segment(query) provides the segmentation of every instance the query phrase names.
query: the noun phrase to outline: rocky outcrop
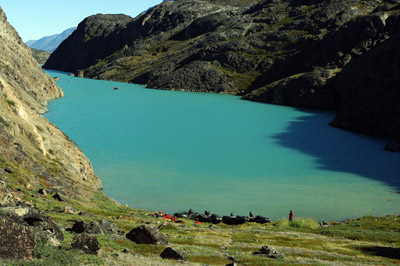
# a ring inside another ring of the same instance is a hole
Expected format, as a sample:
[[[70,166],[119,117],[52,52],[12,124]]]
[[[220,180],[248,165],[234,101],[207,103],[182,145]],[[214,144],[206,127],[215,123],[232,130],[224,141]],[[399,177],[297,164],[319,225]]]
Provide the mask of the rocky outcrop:
[[[72,248],[75,249],[81,250],[87,254],[97,255],[101,247],[99,242],[96,236],[92,235],[79,235],[75,236],[71,245]]]
[[[0,259],[3,260],[29,259],[33,259],[34,255],[35,241],[34,232],[28,226],[24,226],[17,222],[12,218],[7,216],[0,213]]]
[[[170,247],[167,247],[160,255],[161,258],[166,259],[184,260],[185,260],[185,256],[178,251]]]
[[[64,240],[64,235],[56,224],[43,212],[38,209],[16,206],[0,207],[0,258],[9,260],[22,259],[33,259],[34,251],[36,244],[40,242],[46,245],[50,245],[56,247],[60,246],[60,242]]]
[[[138,244],[147,244],[162,245],[166,245],[169,243],[168,242],[164,235],[156,227],[143,225],[138,227],[131,230],[130,232],[126,234],[126,238]]]
[[[400,30],[397,18],[400,12],[400,3],[391,0],[377,1],[336,0],[332,1],[278,1],[264,0],[256,1],[180,0],[162,3],[134,19],[124,17],[121,21],[121,26],[117,26],[118,15],[110,16],[108,21],[104,23],[104,15],[92,16],[80,24],[76,34],[71,35],[48,60],[45,67],[68,71],[81,70],[85,77],[123,81],[131,81],[159,89],[215,92],[241,95],[244,99],[300,107],[339,109],[338,117],[331,124],[347,129],[399,139],[399,133],[397,110],[392,103],[386,105],[385,98],[398,97],[393,88],[398,62],[395,56],[372,57],[386,49],[394,52],[397,46],[395,39]],[[100,36],[88,37],[99,28],[111,29]],[[376,64],[390,65],[392,69],[372,67],[375,59],[380,61]],[[384,87],[376,86],[382,78],[386,78]],[[370,65],[369,70],[363,69],[365,64]],[[84,44],[80,48],[75,43]],[[370,106],[365,111],[362,106]],[[85,59],[90,55],[90,60]]]
[[[108,221],[102,220],[98,221],[93,221],[89,223],[87,223],[83,221],[79,221],[75,222],[70,231],[80,234],[82,233],[95,234],[101,234],[103,235],[108,233],[113,234],[119,233],[119,232],[116,226],[112,223]]]
[[[132,18],[125,15],[105,15],[100,14],[86,18],[80,23],[75,31],[64,41],[60,45],[52,54],[50,58],[43,67],[47,69],[57,69],[68,72],[75,72],[78,70],[84,69],[95,63],[99,58],[103,58],[117,51],[123,47],[124,43],[117,37],[121,30],[125,28],[128,22],[130,22]],[[67,57],[64,56],[66,55],[63,51],[69,51]]]
[[[0,168],[11,167],[12,171],[0,174],[0,179],[10,185],[6,190],[11,196],[4,203],[23,201],[22,197],[17,200],[19,192],[12,189],[12,185],[23,184],[27,190],[34,193],[40,188],[52,188],[56,190],[63,191],[65,195],[74,196],[88,190],[101,189],[100,181],[93,171],[92,165],[75,143],[73,142],[55,126],[42,116],[46,109],[47,101],[63,96],[63,93],[52,78],[45,74],[33,57],[30,49],[22,41],[12,26],[10,26],[2,9],[0,8],[0,150]]]
[[[400,24],[400,13],[395,16],[390,16],[385,22],[388,33],[391,29],[395,29],[394,35],[384,42],[381,43],[361,56],[351,61],[334,82],[340,96],[341,104],[337,115],[330,125],[359,132],[395,138],[400,138],[400,91],[398,85],[400,82],[400,52],[398,48],[400,45],[400,31],[397,30]]]

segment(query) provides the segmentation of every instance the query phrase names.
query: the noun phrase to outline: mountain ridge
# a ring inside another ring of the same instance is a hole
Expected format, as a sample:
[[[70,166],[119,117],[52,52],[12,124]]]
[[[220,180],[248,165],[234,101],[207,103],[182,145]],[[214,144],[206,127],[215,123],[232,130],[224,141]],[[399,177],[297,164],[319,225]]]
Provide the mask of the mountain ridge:
[[[53,52],[60,44],[61,43],[76,29],[76,27],[72,27],[68,29],[59,34],[55,34],[50,36],[47,36],[43,37],[38,40],[30,40],[25,43],[27,45],[32,48],[49,52]]]
[[[382,217],[365,216],[355,220],[348,219],[343,222],[321,222],[297,217],[298,212],[291,223],[287,219],[263,224],[254,221],[267,220],[259,216],[253,217],[253,221],[235,225],[221,223],[211,224],[202,220],[209,220],[209,211],[202,215],[192,211],[177,213],[174,219],[167,213],[134,209],[120,204],[102,194],[100,180],[95,176],[89,161],[72,141],[41,115],[47,111],[46,106],[49,100],[62,97],[63,93],[52,78],[45,74],[33,58],[31,51],[22,41],[0,8],[0,107],[0,262],[5,265],[174,265],[178,264],[191,265],[272,265],[281,264],[302,265],[309,264],[378,265],[396,265],[399,259],[400,235],[400,215],[389,215]],[[243,217],[232,214],[224,219],[230,221],[244,221]],[[161,245],[149,244],[149,239],[154,243],[163,241]],[[366,59],[376,56],[382,56],[378,50],[374,55]]]
[[[100,36],[85,40],[75,34],[70,36],[52,55],[43,67],[72,72],[80,71],[89,78],[140,83],[157,89],[198,91],[237,94],[248,100],[293,106],[342,110],[332,124],[350,130],[400,140],[400,125],[389,117],[400,118],[400,113],[392,101],[374,120],[373,126],[366,124],[371,113],[363,114],[362,110],[352,110],[360,115],[358,119],[365,124],[357,123],[346,110],[353,106],[372,105],[374,110],[382,110],[384,96],[378,103],[372,99],[346,95],[356,91],[357,80],[347,78],[350,90],[344,91],[338,87],[344,69],[354,67],[353,62],[369,56],[369,52],[383,45],[400,31],[400,1],[388,0],[382,2],[345,0],[325,1],[283,1],[267,0],[261,1],[178,0],[162,3],[133,19],[124,21],[124,25],[108,34],[113,36],[111,41]],[[377,85],[382,81],[372,79],[382,77],[371,73],[372,81],[358,75],[368,83],[368,90],[396,95],[394,83],[381,90]],[[386,63],[395,69],[400,66],[395,57],[385,57]],[[109,14],[111,24],[118,24],[118,17]],[[77,26],[81,36],[90,29]],[[93,57],[73,57],[76,53]],[[81,47],[72,46],[71,43],[81,43]],[[392,75],[394,82],[398,80],[397,75]],[[92,49],[97,45],[103,49]],[[96,21],[96,17],[92,15],[91,20]],[[381,69],[373,69],[378,73]],[[370,130],[374,127],[380,130]]]

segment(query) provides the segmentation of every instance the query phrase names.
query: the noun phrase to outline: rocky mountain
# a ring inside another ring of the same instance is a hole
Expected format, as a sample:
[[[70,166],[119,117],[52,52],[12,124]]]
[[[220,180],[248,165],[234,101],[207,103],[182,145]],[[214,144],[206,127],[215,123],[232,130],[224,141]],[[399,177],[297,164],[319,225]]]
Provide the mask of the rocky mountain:
[[[52,52],[77,28],[73,27],[66,30],[59,34],[55,34],[50,36],[43,37],[38,40],[30,40],[25,43],[30,47],[39,50],[43,50],[48,52]]]
[[[101,185],[90,164],[76,145],[41,115],[46,109],[47,100],[63,96],[62,92],[52,79],[41,70],[28,48],[9,24],[0,6],[0,210],[0,262],[5,265],[174,265],[178,263],[188,265],[259,265],[267,263],[302,265],[315,264],[316,260],[323,264],[335,263],[357,265],[395,265],[399,258],[400,228],[399,215],[387,215],[383,217],[374,217],[370,215],[354,220],[347,219],[343,222],[318,222],[309,218],[297,217],[290,223],[284,219],[274,222],[262,217],[225,216],[210,223],[210,215],[193,212],[174,213],[174,218],[167,213],[141,210],[122,205],[108,198],[100,191]],[[359,69],[359,65],[376,66],[387,71],[386,76],[382,76],[384,88],[390,88],[390,84],[396,81],[391,74],[393,70],[390,65],[372,63],[382,57],[398,56],[398,52],[391,47],[399,41],[397,37],[389,40],[362,59],[348,63],[349,69],[336,83],[343,85],[343,96],[347,90],[346,83],[354,72],[362,85],[365,78],[373,78],[375,72],[368,68]],[[359,94],[364,100],[372,96],[361,92],[354,92],[354,98]],[[390,91],[395,101],[396,92]]]
[[[177,0],[170,2],[164,2],[133,19],[122,15],[98,15],[87,18],[78,27],[77,31],[61,44],[45,64],[44,68],[73,72],[80,70],[89,78],[123,81],[131,81],[159,89],[215,92],[241,95],[244,99],[300,107],[339,109],[338,114],[332,125],[347,129],[396,139],[400,139],[400,112],[398,108],[399,95],[397,87],[399,63],[396,40],[400,30],[400,0],[369,1],[339,0],[330,1],[314,0],[253,0]]]
[[[19,193],[23,190],[28,193],[33,193],[40,189],[50,189],[62,195],[68,195],[72,197],[82,195],[88,190],[101,189],[101,183],[93,171],[92,165],[75,143],[73,142],[54,125],[41,115],[48,110],[46,109],[47,101],[63,96],[63,93],[52,78],[45,74],[33,57],[30,49],[22,41],[15,30],[8,22],[3,11],[0,7],[0,143],[0,205],[21,202],[30,203],[27,199],[21,198]]]
[[[51,54],[51,53],[46,51],[34,49],[35,48],[31,48],[32,54],[33,56],[39,64],[43,64],[47,61]]]

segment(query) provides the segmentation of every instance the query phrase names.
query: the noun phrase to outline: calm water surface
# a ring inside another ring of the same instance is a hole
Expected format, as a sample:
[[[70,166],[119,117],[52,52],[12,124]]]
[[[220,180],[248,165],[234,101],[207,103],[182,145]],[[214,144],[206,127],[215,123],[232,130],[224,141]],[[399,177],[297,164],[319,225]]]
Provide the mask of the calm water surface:
[[[65,97],[51,102],[46,116],[77,143],[92,162],[96,173],[102,180],[105,194],[133,207],[157,211],[174,212],[192,209],[201,212],[207,209],[224,216],[232,211],[241,215],[247,215],[249,211],[275,219],[286,217],[291,208],[296,216],[312,217],[318,220],[338,220],[366,215],[400,214],[400,194],[394,193],[400,190],[400,155],[382,151],[385,141],[343,131],[327,126],[334,116],[333,112],[319,112],[243,101],[234,96],[211,94],[152,90],[131,84],[75,78],[58,72],[48,71],[49,75],[61,77],[58,83],[65,93]]]

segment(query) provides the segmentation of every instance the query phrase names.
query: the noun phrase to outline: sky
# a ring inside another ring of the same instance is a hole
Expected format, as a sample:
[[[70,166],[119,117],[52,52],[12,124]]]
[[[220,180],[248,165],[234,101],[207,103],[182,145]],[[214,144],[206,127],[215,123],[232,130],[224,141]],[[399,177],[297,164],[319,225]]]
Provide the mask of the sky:
[[[9,22],[17,31],[25,43],[27,40],[37,40],[43,37],[58,34],[71,27],[75,27],[85,18],[91,15],[100,13],[107,14],[118,14],[122,13],[130,16],[135,17],[145,10],[162,2],[162,0],[70,0],[66,1],[42,0],[0,0],[0,5],[6,14]]]

